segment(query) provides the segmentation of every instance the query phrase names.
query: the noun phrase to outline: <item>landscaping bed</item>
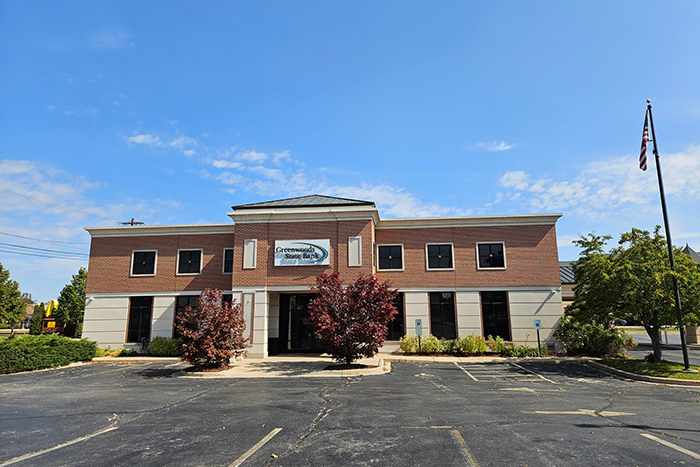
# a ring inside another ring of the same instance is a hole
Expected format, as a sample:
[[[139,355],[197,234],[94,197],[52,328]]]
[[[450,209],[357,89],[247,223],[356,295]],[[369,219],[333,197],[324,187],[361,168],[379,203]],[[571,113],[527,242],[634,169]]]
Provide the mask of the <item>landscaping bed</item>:
[[[0,374],[5,374],[37,370],[61,366],[80,361],[89,361],[95,356],[97,348],[95,342],[84,339],[77,340],[62,336],[51,334],[45,335],[25,336],[21,338],[12,337],[0,341]]]
[[[696,380],[700,381],[700,367],[690,366],[696,372],[681,372],[684,368],[683,364],[665,361],[651,363],[643,360],[625,359],[602,359],[597,362],[616,369],[643,376],[688,380]]]

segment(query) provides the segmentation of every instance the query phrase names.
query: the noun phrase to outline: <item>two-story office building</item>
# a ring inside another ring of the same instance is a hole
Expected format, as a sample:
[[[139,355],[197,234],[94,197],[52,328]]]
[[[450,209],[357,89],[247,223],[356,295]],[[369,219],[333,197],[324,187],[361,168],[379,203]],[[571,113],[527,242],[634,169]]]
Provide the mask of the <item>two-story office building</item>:
[[[310,290],[318,274],[338,271],[346,282],[362,274],[375,274],[381,280],[388,280],[400,293],[395,303],[398,313],[389,330],[389,347],[403,335],[416,333],[416,320],[421,320],[423,333],[448,338],[470,334],[499,336],[518,343],[536,345],[535,320],[540,320],[543,339],[551,340],[551,333],[562,313],[561,287],[555,227],[559,214],[382,219],[374,202],[315,195],[234,206],[229,224],[104,227],[86,228],[92,236],[87,287],[87,299],[83,335],[104,347],[128,347],[157,336],[172,336],[175,315],[189,305],[195,305],[198,296],[205,287],[224,290],[224,300],[237,300],[242,304],[250,342],[249,357],[263,357],[277,353],[319,350],[309,323],[308,301],[314,298]]]

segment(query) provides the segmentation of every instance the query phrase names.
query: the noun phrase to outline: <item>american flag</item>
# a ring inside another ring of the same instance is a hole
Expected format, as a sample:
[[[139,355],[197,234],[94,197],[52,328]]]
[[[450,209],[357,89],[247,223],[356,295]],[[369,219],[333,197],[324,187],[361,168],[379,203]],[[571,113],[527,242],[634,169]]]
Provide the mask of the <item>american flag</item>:
[[[639,168],[644,171],[648,170],[647,169],[647,154],[646,156],[647,148],[647,144],[650,140],[649,136],[648,119],[648,111],[645,115],[645,118],[643,131],[643,135],[640,153],[639,164]]]

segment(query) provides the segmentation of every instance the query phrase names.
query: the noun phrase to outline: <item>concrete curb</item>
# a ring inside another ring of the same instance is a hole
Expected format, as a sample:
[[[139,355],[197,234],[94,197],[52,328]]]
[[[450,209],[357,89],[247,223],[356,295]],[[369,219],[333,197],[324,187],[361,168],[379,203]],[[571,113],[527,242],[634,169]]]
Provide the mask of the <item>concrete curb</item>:
[[[478,364],[499,363],[515,361],[516,362],[520,361],[550,363],[585,363],[594,359],[590,357],[511,357],[485,356],[463,357],[429,356],[405,355],[383,355],[382,358],[386,361],[398,362],[431,363],[467,363]]]
[[[301,374],[269,373],[258,373],[246,371],[245,365],[235,366],[231,369],[218,372],[192,372],[180,371],[172,375],[175,376],[189,378],[214,379],[259,379],[282,378],[316,378],[339,377],[364,376],[381,375],[391,372],[391,363],[379,358],[376,368],[341,370],[327,370],[313,371]]]
[[[125,363],[129,364],[144,363],[176,363],[181,361],[179,357],[163,357],[135,356],[133,357],[96,357],[92,359],[91,363],[104,364],[118,364]]]
[[[640,375],[617,369],[600,363],[595,361],[588,361],[587,364],[592,367],[611,374],[629,379],[659,384],[670,385],[696,386],[700,386],[700,380],[687,380]]]

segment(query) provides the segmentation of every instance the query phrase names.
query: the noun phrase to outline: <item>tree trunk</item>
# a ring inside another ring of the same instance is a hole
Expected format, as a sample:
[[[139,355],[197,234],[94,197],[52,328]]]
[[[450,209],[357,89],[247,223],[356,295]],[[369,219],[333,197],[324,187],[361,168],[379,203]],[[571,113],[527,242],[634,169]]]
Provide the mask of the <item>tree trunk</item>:
[[[346,357],[345,360],[346,365],[348,365],[348,366],[352,364],[352,357]]]
[[[654,356],[656,361],[661,361],[662,357],[661,339],[660,330],[658,327],[655,327],[648,333],[651,339],[653,348]]]

